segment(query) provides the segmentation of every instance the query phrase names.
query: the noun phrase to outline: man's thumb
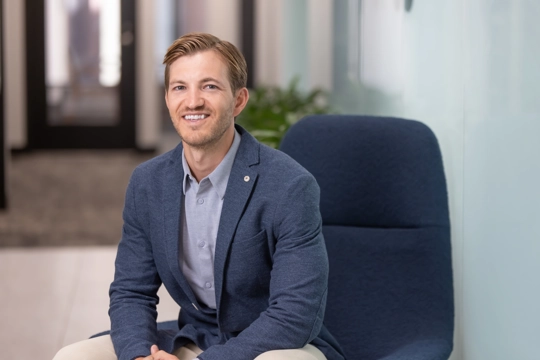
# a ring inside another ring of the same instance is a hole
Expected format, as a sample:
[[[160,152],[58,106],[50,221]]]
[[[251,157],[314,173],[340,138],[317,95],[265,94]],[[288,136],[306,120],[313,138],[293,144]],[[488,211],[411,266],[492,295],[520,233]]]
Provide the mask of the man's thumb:
[[[156,354],[159,350],[158,346],[156,345],[152,345],[150,351],[151,349],[151,355],[152,355]]]

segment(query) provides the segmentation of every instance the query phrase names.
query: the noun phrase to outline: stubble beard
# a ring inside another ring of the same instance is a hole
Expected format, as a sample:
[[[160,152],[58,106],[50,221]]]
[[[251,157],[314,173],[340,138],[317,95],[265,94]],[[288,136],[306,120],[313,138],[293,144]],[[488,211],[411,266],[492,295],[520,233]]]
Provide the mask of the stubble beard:
[[[207,150],[212,148],[217,145],[219,141],[224,135],[229,128],[232,121],[234,124],[233,113],[233,105],[220,115],[220,116],[210,129],[208,133],[202,135],[198,134],[195,136],[182,136],[179,125],[175,121],[174,124],[176,129],[183,143],[184,143],[194,149],[203,150]]]

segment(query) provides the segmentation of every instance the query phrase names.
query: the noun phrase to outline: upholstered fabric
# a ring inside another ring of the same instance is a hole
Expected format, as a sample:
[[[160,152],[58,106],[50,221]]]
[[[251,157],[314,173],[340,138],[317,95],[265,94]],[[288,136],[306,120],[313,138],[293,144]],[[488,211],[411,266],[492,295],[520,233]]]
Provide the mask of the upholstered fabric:
[[[314,175],[321,189],[320,203],[323,222],[323,229],[330,262],[329,293],[324,323],[340,344],[349,360],[447,359],[452,349],[454,316],[449,217],[446,185],[440,150],[433,132],[421,122],[394,118],[332,115],[319,115],[305,118],[291,128],[284,138],[281,148]]]

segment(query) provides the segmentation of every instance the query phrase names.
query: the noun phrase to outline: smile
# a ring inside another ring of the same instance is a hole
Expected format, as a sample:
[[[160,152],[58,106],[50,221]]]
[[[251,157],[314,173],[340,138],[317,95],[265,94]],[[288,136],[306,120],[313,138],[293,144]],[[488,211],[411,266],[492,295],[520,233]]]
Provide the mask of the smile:
[[[200,120],[204,119],[209,116],[205,114],[202,114],[198,115],[186,115],[183,117],[187,120]]]

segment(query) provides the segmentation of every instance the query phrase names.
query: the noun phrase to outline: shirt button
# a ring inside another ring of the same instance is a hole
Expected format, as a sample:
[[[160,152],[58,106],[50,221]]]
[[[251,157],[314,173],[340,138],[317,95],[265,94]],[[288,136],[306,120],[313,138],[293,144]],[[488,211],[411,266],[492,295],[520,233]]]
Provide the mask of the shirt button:
[[[201,198],[197,200],[198,204],[203,204],[204,203],[204,199]]]
[[[202,248],[205,246],[205,242],[203,241],[202,241],[198,243],[198,245],[201,249]]]
[[[209,282],[206,282],[205,286],[208,290],[209,289],[212,287],[212,284]]]

